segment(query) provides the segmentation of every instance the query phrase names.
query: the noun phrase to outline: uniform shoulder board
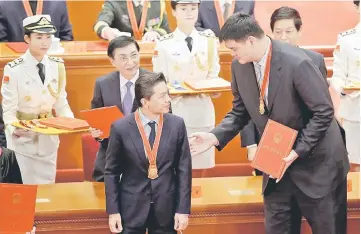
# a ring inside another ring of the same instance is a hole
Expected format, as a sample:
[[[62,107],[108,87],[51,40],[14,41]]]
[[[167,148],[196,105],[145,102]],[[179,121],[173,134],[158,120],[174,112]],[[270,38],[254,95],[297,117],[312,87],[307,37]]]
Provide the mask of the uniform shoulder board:
[[[209,29],[203,31],[199,31],[199,34],[206,37],[216,37],[215,33],[211,30]]]
[[[21,56],[20,58],[18,58],[8,63],[8,65],[12,68],[13,68],[20,64],[24,62],[24,60]]]
[[[173,37],[173,33],[169,33],[169,34],[164,35],[160,37],[159,41],[163,41],[169,39],[171,39]]]
[[[356,33],[356,30],[355,29],[351,29],[344,32],[341,32],[339,35],[343,36],[342,37]]]
[[[57,57],[53,57],[49,56],[48,58],[53,61],[57,62],[64,63],[64,60],[61,58]]]

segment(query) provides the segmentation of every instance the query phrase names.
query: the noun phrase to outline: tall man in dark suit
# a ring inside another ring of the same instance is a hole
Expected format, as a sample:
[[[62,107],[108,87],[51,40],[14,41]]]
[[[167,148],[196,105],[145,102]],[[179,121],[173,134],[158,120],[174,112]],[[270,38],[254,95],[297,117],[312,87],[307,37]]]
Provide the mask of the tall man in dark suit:
[[[111,232],[121,232],[125,234],[145,234],[148,228],[148,234],[168,234],[183,230],[187,227],[191,204],[191,198],[192,166],[188,140],[185,124],[182,118],[169,114],[170,100],[169,93],[165,78],[162,73],[144,73],[135,83],[135,100],[140,108],[134,113],[123,118],[112,124],[108,149],[106,153],[105,183],[106,199],[106,209],[109,216],[109,224]],[[122,177],[119,183],[119,176]]]
[[[145,69],[140,68],[140,63],[139,44],[133,39],[126,36],[120,36],[111,41],[108,48],[108,55],[112,64],[117,70],[101,77],[96,80],[94,91],[94,95],[90,105],[92,109],[103,107],[116,105],[124,115],[128,115],[133,112],[138,108],[138,103],[134,99],[135,96],[134,91],[135,83],[139,76],[147,72]],[[105,156],[108,144],[108,139],[102,139],[98,138],[103,134],[100,130],[92,129],[91,132],[93,137],[100,141],[100,147],[96,157],[95,165],[93,173],[93,178],[99,182],[104,182]]]
[[[232,64],[232,89],[234,97],[232,109],[218,126],[209,133],[195,133],[191,135],[191,151],[194,156],[215,145],[220,151],[232,140],[247,123],[251,118],[262,135],[268,119],[274,120],[299,132],[292,151],[284,160],[286,164],[282,178],[276,181],[267,175],[263,174],[263,188],[266,234],[288,234],[293,233],[292,221],[293,211],[298,208],[309,223],[314,234],[320,234],[327,233],[331,234],[346,233],[346,206],[347,196],[346,179],[349,168],[349,164],[345,145],[344,132],[334,117],[334,111],[327,85],[318,69],[309,57],[301,49],[278,41],[274,41],[267,37],[256,21],[251,17],[240,12],[230,17],[226,22],[221,31],[220,38],[232,52],[236,59]],[[337,221],[345,224],[335,226]],[[269,77],[264,75],[269,68]],[[261,110],[264,104],[265,111]]]
[[[225,21],[230,16],[234,13],[238,12],[242,12],[254,16],[255,1],[253,0],[206,0],[201,2],[199,9],[198,20],[195,25],[196,29],[200,31],[203,31],[207,29],[211,29],[215,34],[218,38],[221,29]]]
[[[289,7],[284,6],[275,10],[272,15],[270,21],[270,26],[273,33],[274,39],[279,40],[292,45],[298,46],[298,42],[301,35],[302,25],[302,21],[301,17],[299,13],[296,9]],[[248,158],[251,162],[257,150],[257,146],[256,142],[259,142],[260,138],[260,135],[257,129],[252,120],[251,119],[249,123],[241,132],[241,147],[247,147]],[[324,56],[321,54],[312,50],[302,49],[306,54],[314,63],[318,68],[327,83],[327,70],[325,65]],[[256,169],[256,175],[261,175],[262,173]]]
[[[24,19],[30,16],[35,15],[41,15],[43,14],[50,15],[52,20],[52,24],[58,29],[54,36],[64,41],[68,41],[73,40],[72,26],[69,21],[68,12],[67,8],[66,1],[54,1],[32,0],[33,1],[25,0],[17,0],[13,1],[0,1],[0,42],[24,42],[24,31],[22,23]]]
[[[0,105],[0,147],[5,147],[6,149],[7,145],[5,133],[5,127],[3,117],[3,112],[2,105]]]

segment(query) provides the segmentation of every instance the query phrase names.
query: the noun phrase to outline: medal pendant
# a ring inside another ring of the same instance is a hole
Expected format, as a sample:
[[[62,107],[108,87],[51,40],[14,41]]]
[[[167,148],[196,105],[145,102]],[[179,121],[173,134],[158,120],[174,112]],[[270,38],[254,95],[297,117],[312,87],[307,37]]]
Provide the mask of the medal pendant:
[[[265,109],[263,101],[260,101],[259,111],[262,116],[265,112]]]
[[[158,172],[156,166],[152,165],[150,165],[148,171],[148,178],[153,179],[159,178],[158,177]]]

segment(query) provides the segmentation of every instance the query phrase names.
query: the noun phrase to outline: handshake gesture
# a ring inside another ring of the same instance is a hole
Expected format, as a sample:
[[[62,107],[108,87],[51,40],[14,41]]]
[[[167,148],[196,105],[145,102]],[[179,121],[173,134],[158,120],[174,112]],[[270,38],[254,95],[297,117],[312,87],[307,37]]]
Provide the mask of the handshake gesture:
[[[192,156],[195,156],[204,152],[211,148],[213,146],[219,145],[218,144],[218,140],[215,135],[211,133],[201,132],[197,132],[190,135],[189,138],[190,149]]]

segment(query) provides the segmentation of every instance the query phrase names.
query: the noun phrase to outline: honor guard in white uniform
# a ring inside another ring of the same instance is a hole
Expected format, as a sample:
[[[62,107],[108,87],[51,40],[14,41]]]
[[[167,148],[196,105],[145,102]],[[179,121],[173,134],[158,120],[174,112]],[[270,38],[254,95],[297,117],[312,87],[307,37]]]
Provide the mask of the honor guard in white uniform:
[[[57,116],[74,117],[67,100],[67,94],[65,90],[66,82],[66,77],[64,63],[62,59],[48,56],[46,54],[51,45],[52,35],[56,32],[56,28],[51,23],[51,19],[49,15],[36,15],[24,19],[23,24],[25,32],[24,38],[29,47],[25,54],[5,66],[1,90],[2,98],[3,114],[6,136],[9,148],[15,151],[20,168],[24,184],[47,184],[55,182],[56,171],[57,153],[59,145],[59,138],[55,135],[44,135],[13,127],[11,124],[19,120],[28,120],[52,117],[53,109]]]
[[[357,83],[359,84],[361,73],[360,67],[361,45],[361,35],[360,22],[355,28],[339,34],[336,47],[334,53],[333,75],[331,81],[331,85],[336,92],[340,94],[340,100],[339,115],[342,120],[342,124],[346,133],[346,142],[350,163],[356,164],[360,164],[360,91],[348,91],[343,89],[344,86]]]
[[[171,1],[173,12],[177,20],[178,27],[174,32],[166,35],[160,39],[155,48],[153,59],[153,68],[155,72],[163,72],[168,82],[175,84],[180,83],[185,80],[199,79],[200,80],[217,78],[220,70],[218,50],[218,40],[210,29],[202,32],[195,29],[194,24],[197,19],[199,1]],[[173,114],[180,116],[184,119],[188,135],[194,132],[205,131],[207,132],[213,129],[215,125],[215,110],[210,95],[204,94],[198,95],[186,95],[173,97],[171,103]],[[214,147],[203,154],[193,158],[192,165],[193,169],[200,169],[211,168],[215,166],[215,156]]]

